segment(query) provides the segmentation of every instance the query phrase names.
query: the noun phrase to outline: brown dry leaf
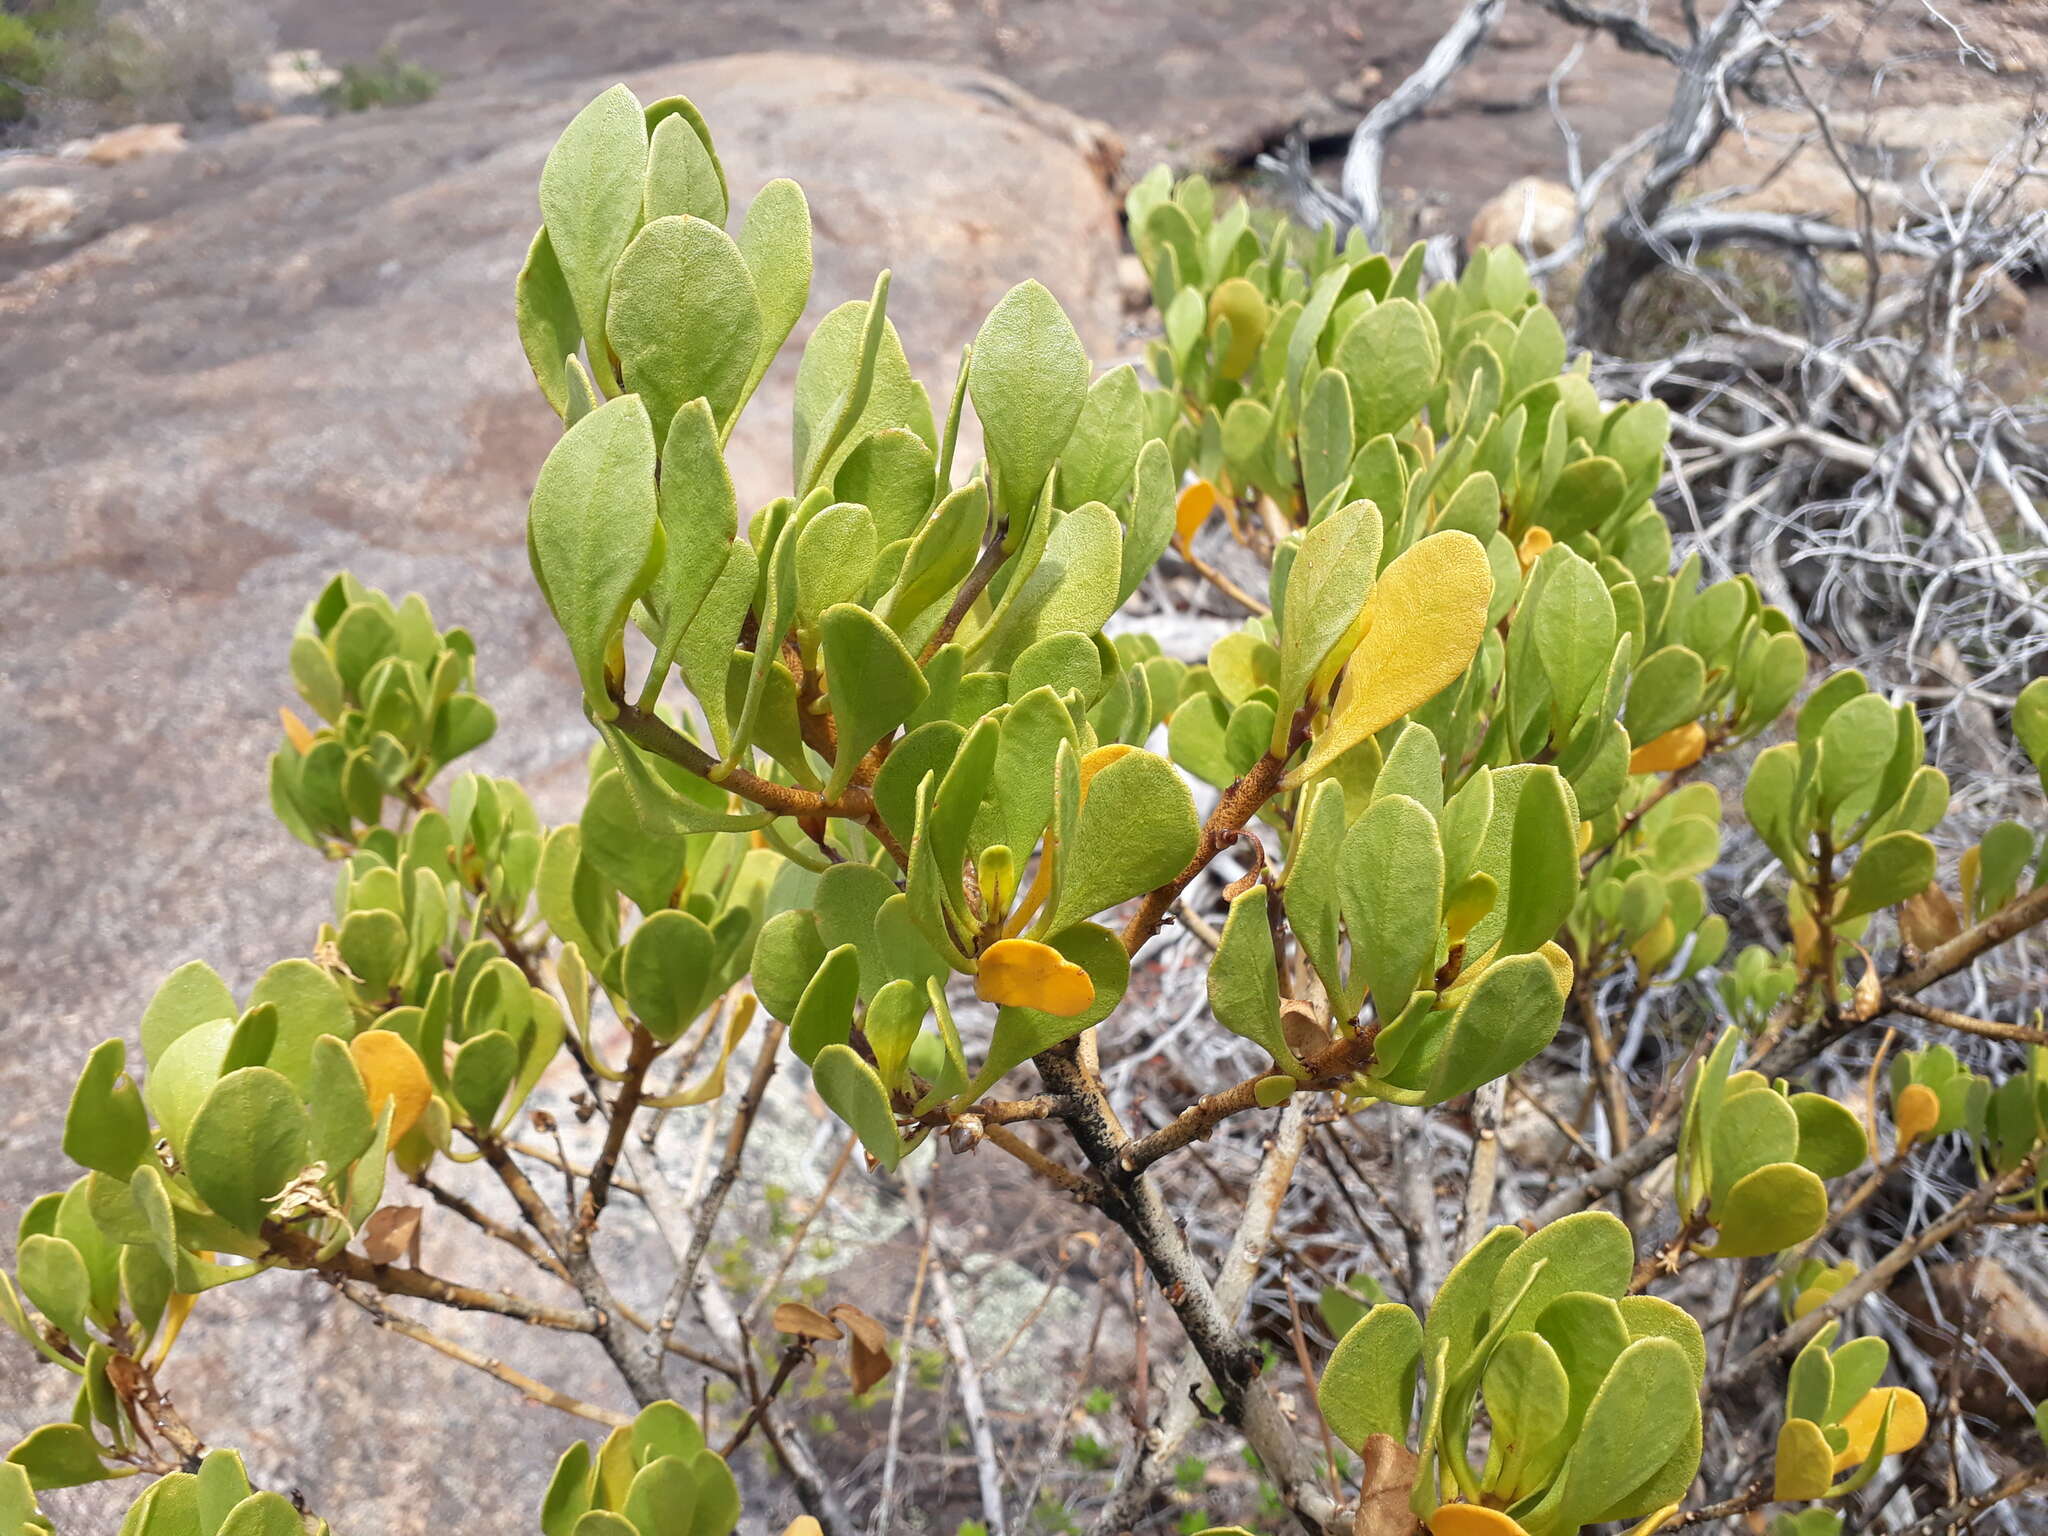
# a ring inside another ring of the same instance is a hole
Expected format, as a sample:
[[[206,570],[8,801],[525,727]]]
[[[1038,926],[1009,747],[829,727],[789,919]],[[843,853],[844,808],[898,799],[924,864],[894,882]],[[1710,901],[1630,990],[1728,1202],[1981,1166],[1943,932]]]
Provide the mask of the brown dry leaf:
[[[801,1302],[787,1301],[777,1305],[772,1315],[772,1326],[778,1333],[816,1340],[834,1341],[844,1337],[842,1330],[829,1318],[815,1309]]]
[[[1924,953],[1960,935],[1961,921],[1953,902],[1938,883],[1931,883],[1925,889],[1907,898],[1898,909],[1899,925],[1906,939]]]
[[[1418,1459],[1402,1443],[1383,1433],[1368,1435],[1362,1451],[1361,1493],[1352,1536],[1410,1536],[1421,1527],[1409,1503],[1418,1468]]]
[[[888,1334],[883,1325],[860,1309],[845,1302],[831,1308],[831,1317],[844,1324],[851,1336],[849,1352],[849,1370],[855,1394],[862,1394],[888,1375],[894,1364],[887,1350]]]
[[[396,1263],[402,1258],[409,1258],[416,1265],[422,1214],[421,1208],[412,1206],[386,1206],[375,1212],[361,1229],[362,1248],[374,1263],[385,1265]]]
[[[1306,1057],[1326,1049],[1331,1043],[1330,1035],[1317,1016],[1317,1011],[1312,1004],[1297,998],[1282,1001],[1280,1019],[1286,1044],[1299,1057]]]

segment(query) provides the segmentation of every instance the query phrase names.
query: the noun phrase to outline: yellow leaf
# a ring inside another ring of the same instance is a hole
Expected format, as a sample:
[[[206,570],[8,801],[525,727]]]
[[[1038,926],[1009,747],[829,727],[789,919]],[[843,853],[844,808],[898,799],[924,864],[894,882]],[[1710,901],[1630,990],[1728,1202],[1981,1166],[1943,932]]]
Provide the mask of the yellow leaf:
[[[1464,1503],[1443,1504],[1428,1518],[1428,1527],[1433,1536],[1527,1536],[1524,1527],[1504,1512]]]
[[[1188,547],[1194,534],[1217,506],[1217,491],[1215,486],[1206,480],[1198,479],[1183,488],[1179,494],[1176,507],[1176,541],[1184,549]]]
[[[1083,1014],[1095,999],[1095,988],[1087,970],[1069,961],[1052,947],[1029,939],[998,940],[979,956],[975,994],[984,1001],[1037,1009],[1063,1018]]]
[[[1084,804],[1093,779],[1100,771],[1134,750],[1129,744],[1115,743],[1093,749],[1082,757],[1079,764],[1079,778],[1082,800]]]
[[[1680,1506],[1674,1502],[1656,1510],[1630,1529],[1626,1536],[1652,1536],[1674,1517],[1678,1513]]]
[[[1538,952],[1551,968],[1561,996],[1570,998],[1574,979],[1574,966],[1569,954],[1555,942],[1547,941],[1540,947]]]
[[[349,1052],[364,1081],[373,1117],[381,1115],[387,1103],[395,1105],[389,1139],[393,1145],[414,1127],[432,1097],[432,1086],[424,1066],[408,1042],[394,1031],[376,1029],[357,1035],[349,1044]]]
[[[1549,531],[1541,526],[1532,526],[1525,533],[1517,549],[1518,562],[1523,571],[1527,572],[1545,552],[1553,546],[1554,541]]]
[[[1894,1106],[1894,1118],[1900,1146],[1905,1147],[1931,1133],[1939,1121],[1941,1110],[1938,1094],[1925,1084],[1910,1083],[1898,1094]]]
[[[1926,1435],[1927,1415],[1923,1400],[1912,1390],[1902,1387],[1878,1387],[1865,1394],[1840,1422],[1849,1437],[1848,1446],[1834,1459],[1833,1470],[1842,1471],[1859,1465],[1869,1456],[1889,1404],[1891,1420],[1885,1443],[1886,1455],[1902,1453],[1916,1447]]]
[[[1229,351],[1217,361],[1217,371],[1225,378],[1239,378],[1256,359],[1268,327],[1268,306],[1257,286],[1244,277],[1232,277],[1219,285],[1212,296],[1209,308],[1209,333],[1214,338],[1222,322],[1228,321],[1231,329]]]
[[[290,708],[280,707],[279,714],[283,729],[295,752],[303,756],[314,744],[314,735]]]
[[[1399,555],[1380,576],[1365,606],[1365,637],[1348,660],[1326,726],[1315,739],[1308,760],[1290,776],[1289,785],[1300,785],[1345,751],[1421,705],[1463,676],[1483,638],[1493,582],[1483,546],[1465,531],[1447,530],[1429,535]]]
[[[822,1527],[814,1517],[804,1514],[795,1520],[783,1531],[782,1536],[823,1536]]]
[[[1779,1500],[1810,1500],[1824,1497],[1832,1484],[1833,1457],[1821,1427],[1806,1418],[1790,1418],[1781,1426],[1776,1445],[1773,1498]]]
[[[1633,774],[1668,772],[1689,767],[1700,759],[1706,746],[1705,732],[1697,722],[1687,722],[1671,729],[1634,749],[1629,760],[1629,771]]]

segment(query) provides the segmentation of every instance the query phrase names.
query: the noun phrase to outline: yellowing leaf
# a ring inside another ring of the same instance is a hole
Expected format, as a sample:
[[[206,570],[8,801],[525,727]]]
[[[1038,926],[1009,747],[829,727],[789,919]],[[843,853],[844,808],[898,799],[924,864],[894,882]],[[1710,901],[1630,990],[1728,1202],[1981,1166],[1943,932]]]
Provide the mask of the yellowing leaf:
[[[1365,637],[1348,661],[1326,726],[1316,738],[1308,760],[1290,776],[1290,785],[1305,782],[1338,756],[1424,703],[1457,680],[1470,665],[1484,634],[1493,585],[1485,550],[1473,536],[1455,529],[1431,534],[1402,553],[1382,572],[1364,609]]]
[[[1440,1506],[1428,1519],[1428,1528],[1433,1536],[1527,1536],[1524,1527],[1506,1513],[1471,1504],[1453,1503]]]
[[[1185,549],[1195,533],[1217,506],[1217,488],[1207,480],[1196,480],[1181,490],[1176,503],[1176,542]]]
[[[1634,749],[1629,760],[1629,771],[1633,774],[1668,772],[1688,767],[1697,762],[1703,754],[1706,743],[1705,732],[1697,722],[1688,722],[1675,727]]]
[[[1938,1095],[1924,1083],[1910,1083],[1898,1094],[1894,1106],[1894,1118],[1899,1142],[1902,1148],[1933,1132],[1940,1118],[1941,1107]]]
[[[1824,1497],[1832,1483],[1832,1453],[1820,1426],[1804,1418],[1789,1418],[1782,1426],[1776,1443],[1773,1498],[1779,1500],[1810,1500]]]
[[[349,1042],[348,1051],[364,1081],[372,1117],[381,1116],[386,1103],[394,1105],[389,1141],[394,1144],[413,1128],[432,1097],[432,1086],[423,1063],[404,1037],[390,1030],[373,1029],[357,1035]]]
[[[1871,1452],[1889,1405],[1891,1420],[1885,1439],[1886,1455],[1902,1453],[1916,1447],[1926,1435],[1927,1413],[1923,1400],[1912,1390],[1902,1387],[1878,1387],[1865,1394],[1840,1421],[1849,1436],[1848,1445],[1834,1460],[1833,1469],[1840,1472],[1860,1464]]]
[[[293,711],[281,705],[279,712],[282,727],[295,752],[302,756],[314,746],[314,738],[312,733]]]
[[[800,1516],[789,1525],[781,1536],[823,1536],[822,1528],[817,1520],[811,1515]]]
[[[1123,743],[1112,743],[1090,751],[1081,758],[1079,765],[1081,796],[1084,803],[1091,783],[1098,772],[1135,750],[1131,745]]]
[[[1085,1012],[1095,999],[1094,983],[1085,969],[1068,961],[1052,946],[1026,939],[1003,939],[993,945],[979,956],[976,991],[980,999],[999,1004],[1033,1008],[1068,1019]]]
[[[1539,525],[1530,527],[1524,535],[1516,551],[1517,561],[1524,572],[1528,571],[1545,552],[1553,546],[1554,541],[1548,529]]]

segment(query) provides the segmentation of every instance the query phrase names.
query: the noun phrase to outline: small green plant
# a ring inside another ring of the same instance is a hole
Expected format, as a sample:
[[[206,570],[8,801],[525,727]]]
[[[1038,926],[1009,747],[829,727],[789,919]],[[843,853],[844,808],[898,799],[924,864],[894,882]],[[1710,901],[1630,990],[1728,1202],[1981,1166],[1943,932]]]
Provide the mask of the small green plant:
[[[371,61],[349,61],[340,66],[340,77],[324,89],[325,100],[336,110],[358,112],[381,107],[400,107],[420,104],[433,98],[441,85],[440,75],[400,55],[394,47],[386,47]]]

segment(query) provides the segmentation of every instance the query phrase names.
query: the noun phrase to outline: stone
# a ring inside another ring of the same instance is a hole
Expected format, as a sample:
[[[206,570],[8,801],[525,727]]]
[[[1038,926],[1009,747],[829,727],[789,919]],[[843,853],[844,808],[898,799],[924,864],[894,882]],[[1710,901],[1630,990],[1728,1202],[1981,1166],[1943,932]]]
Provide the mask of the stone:
[[[1986,267],[1969,274],[1962,287],[1963,303],[1971,305],[1964,323],[1980,334],[2005,337],[2016,335],[2025,327],[2030,311],[2027,293],[2010,274],[2002,270]]]
[[[0,284],[0,482],[23,515],[0,520],[0,600],[9,616],[8,664],[0,672],[0,759],[11,765],[0,835],[0,916],[19,937],[0,967],[0,1029],[38,1047],[0,1055],[10,1153],[0,1165],[0,1211],[73,1176],[58,1146],[73,1075],[93,1042],[133,1032],[156,981],[183,960],[206,957],[242,996],[272,959],[309,953],[330,900],[333,867],[290,839],[269,812],[265,785],[292,624],[330,571],[345,566],[392,592],[422,591],[440,621],[475,633],[481,685],[502,723],[474,765],[523,779],[551,820],[574,815],[591,740],[566,652],[527,569],[523,511],[536,469],[561,429],[532,383],[511,318],[512,285],[537,221],[535,183],[548,147],[575,111],[615,76],[470,85],[403,112],[355,114],[282,133],[289,119],[207,138],[205,152],[151,163],[147,205],[87,245]],[[785,173],[804,183],[816,217],[816,274],[808,313],[735,438],[735,466],[747,510],[786,490],[795,360],[811,325],[893,267],[892,309],[917,372],[943,403],[962,347],[1010,285],[1037,276],[1062,300],[1099,364],[1119,357],[1118,212],[1082,122],[973,72],[757,53],[631,75],[642,100],[686,92],[709,117],[734,189],[734,228],[761,182]],[[529,1528],[553,1456],[588,1426],[519,1402],[518,1395],[369,1323],[314,1280],[272,1275],[203,1298],[174,1355],[170,1386],[209,1442],[244,1445],[267,1485],[300,1489],[338,1528],[401,1535]],[[589,1341],[437,1314],[433,1325],[575,1394],[620,1408],[624,1392]],[[70,1413],[70,1381],[0,1340],[0,1430]],[[553,1297],[559,1289],[499,1267],[432,1213],[423,1261]],[[64,1528],[112,1530],[113,1495],[86,1489],[49,1500]],[[630,1260],[626,1234],[605,1243],[644,1306],[664,1269]],[[700,1120],[678,1113],[664,1136],[684,1159]]]
[[[0,241],[50,242],[63,238],[76,219],[83,203],[75,190],[60,186],[23,186],[0,193]]]
[[[2025,1266],[2025,1281],[1997,1257],[1986,1257],[1932,1266],[1924,1283],[1911,1271],[1894,1283],[1890,1296],[1911,1317],[1915,1341],[1937,1361],[1948,1359],[1956,1348],[1955,1331],[1960,1323],[1996,1358],[1996,1366],[1970,1356],[1961,1385],[1964,1410],[2005,1424],[2022,1425],[2031,1419],[2030,1403],[2048,1396],[2048,1303],[2033,1265]],[[2031,1243],[2030,1228],[2015,1229],[2020,1242]]]
[[[1524,177],[1514,182],[1482,206],[1473,219],[1468,234],[1468,248],[1495,245],[1516,245],[1540,256],[1555,253],[1572,239],[1578,215],[1576,199],[1570,187],[1538,177]]]
[[[181,152],[187,147],[184,124],[175,122],[134,124],[110,131],[85,141],[78,151],[78,157],[96,166],[110,167],[128,164],[133,161]]]

